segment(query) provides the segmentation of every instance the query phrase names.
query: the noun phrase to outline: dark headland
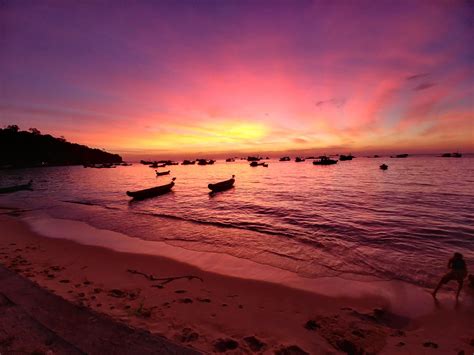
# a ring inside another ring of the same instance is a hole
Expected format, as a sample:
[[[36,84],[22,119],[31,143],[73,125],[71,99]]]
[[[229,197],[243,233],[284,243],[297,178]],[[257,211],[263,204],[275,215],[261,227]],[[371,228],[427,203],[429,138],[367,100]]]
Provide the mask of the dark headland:
[[[27,131],[21,131],[17,125],[10,125],[5,128],[0,130],[0,168],[11,168],[72,165],[106,163],[118,163],[122,162],[122,157],[117,154],[112,154],[99,149],[90,148],[84,145],[77,144],[66,141],[63,137],[58,138],[47,134],[42,134],[37,128],[31,128]]]

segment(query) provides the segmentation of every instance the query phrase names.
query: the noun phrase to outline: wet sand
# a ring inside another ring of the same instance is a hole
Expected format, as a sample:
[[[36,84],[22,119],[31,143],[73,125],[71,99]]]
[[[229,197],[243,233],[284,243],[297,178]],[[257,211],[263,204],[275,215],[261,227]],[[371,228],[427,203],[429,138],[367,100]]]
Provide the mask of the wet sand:
[[[120,252],[97,246],[83,245],[70,240],[48,238],[34,232],[20,219],[21,213],[16,216],[0,215],[0,263],[10,270],[33,281],[41,288],[80,307],[77,311],[90,309],[136,329],[143,329],[189,348],[204,352],[301,354],[356,353],[360,352],[390,354],[471,353],[474,349],[474,312],[472,291],[465,290],[459,303],[455,305],[453,292],[446,289],[440,293],[437,304],[425,290],[416,290],[416,304],[423,312],[410,312],[411,308],[395,306],[392,294],[408,303],[413,291],[411,287],[402,288],[396,283],[385,285],[382,289],[375,281],[367,285],[370,292],[361,292],[361,284],[353,288],[348,281],[336,283],[339,287],[345,283],[345,289],[336,296],[323,291],[329,280],[307,280],[312,286],[305,290],[276,283],[275,274],[270,275],[273,282],[223,275],[162,256]],[[22,338],[21,331],[14,335],[7,321],[0,324],[0,351],[15,351],[4,335]],[[40,342],[42,351],[47,351],[48,345]],[[93,352],[73,343],[81,351]],[[60,319],[60,315],[53,312],[50,317]],[[215,262],[224,262],[217,257]]]

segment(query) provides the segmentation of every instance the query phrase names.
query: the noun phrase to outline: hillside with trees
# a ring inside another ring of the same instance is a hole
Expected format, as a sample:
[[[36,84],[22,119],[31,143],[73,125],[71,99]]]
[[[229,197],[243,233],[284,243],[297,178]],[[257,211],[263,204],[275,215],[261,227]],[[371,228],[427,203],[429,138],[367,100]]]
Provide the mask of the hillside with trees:
[[[117,154],[112,154],[99,149],[95,149],[82,145],[68,142],[64,137],[54,137],[48,134],[42,134],[37,128],[31,128],[27,131],[21,131],[17,125],[10,125],[5,128],[0,130],[0,168],[34,167],[45,166],[77,165],[82,164],[111,163],[118,163],[122,162],[122,157]]]

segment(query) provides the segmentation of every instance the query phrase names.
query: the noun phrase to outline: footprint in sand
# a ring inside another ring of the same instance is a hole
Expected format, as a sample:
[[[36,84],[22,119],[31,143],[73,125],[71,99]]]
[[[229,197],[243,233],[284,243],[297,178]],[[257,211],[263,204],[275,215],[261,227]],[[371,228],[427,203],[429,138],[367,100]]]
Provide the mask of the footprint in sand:
[[[280,348],[280,349],[275,351],[275,354],[278,355],[309,355],[309,353],[308,353],[296,345],[291,345],[289,346]]]
[[[253,352],[257,352],[263,350],[266,346],[266,344],[254,336],[248,336],[243,339],[247,344],[249,347]]]
[[[186,328],[182,329],[182,332],[175,335],[175,339],[181,342],[186,343],[195,341],[199,338],[199,334],[197,332],[190,328]]]
[[[197,301],[204,303],[211,303],[211,300],[208,298],[196,298]]]
[[[238,348],[240,344],[236,341],[232,339],[217,339],[214,343],[214,347],[215,351],[220,352],[225,352],[229,350],[234,350]]]
[[[429,341],[422,344],[424,345],[422,346],[436,349],[439,347],[438,344],[437,344],[433,342]]]
[[[185,304],[193,303],[193,300],[189,298],[182,298],[184,299],[180,299],[179,302],[182,303],[187,303]]]
[[[321,327],[320,326],[315,320],[309,320],[305,323],[304,327],[305,329],[310,330],[315,330]]]

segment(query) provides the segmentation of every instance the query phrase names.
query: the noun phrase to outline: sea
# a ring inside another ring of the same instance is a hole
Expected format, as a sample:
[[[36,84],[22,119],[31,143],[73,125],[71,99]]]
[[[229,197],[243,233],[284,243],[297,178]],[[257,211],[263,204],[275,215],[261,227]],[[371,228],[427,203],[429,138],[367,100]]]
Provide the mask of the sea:
[[[79,166],[0,170],[0,186],[8,186],[33,180],[33,190],[0,195],[0,206],[11,206],[50,217],[84,222],[96,228],[119,232],[133,238],[164,242],[176,247],[199,251],[221,253],[290,271],[306,278],[342,277],[351,280],[399,280],[425,287],[433,287],[446,269],[448,260],[455,251],[464,254],[470,268],[474,272],[474,155],[461,158],[445,158],[433,156],[411,156],[405,159],[360,157],[328,166],[315,166],[310,159],[303,162],[268,160],[268,167],[250,167],[248,162],[238,159],[234,162],[219,160],[213,165],[177,165],[158,170],[172,170],[170,175],[156,177],[154,169],[139,163],[110,169],[96,169]],[[171,193],[141,201],[131,201],[126,192],[170,183],[172,177],[177,177]],[[208,184],[228,179],[235,175],[235,188],[210,196]],[[390,167],[385,172],[378,167],[384,162]]]

